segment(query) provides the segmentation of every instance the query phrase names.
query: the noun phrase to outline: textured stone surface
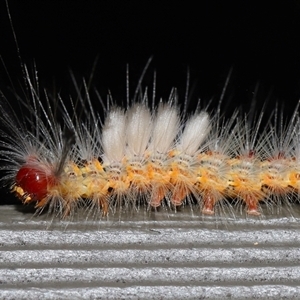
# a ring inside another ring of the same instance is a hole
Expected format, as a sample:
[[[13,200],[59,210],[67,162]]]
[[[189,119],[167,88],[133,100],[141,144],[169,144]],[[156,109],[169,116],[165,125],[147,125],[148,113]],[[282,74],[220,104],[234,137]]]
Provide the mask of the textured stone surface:
[[[58,221],[46,215],[34,217],[21,207],[7,206],[0,206],[0,299],[7,299],[298,299],[300,290],[300,219],[296,206],[292,217],[290,212],[268,217],[256,218],[203,217],[192,214],[190,209],[184,209],[179,212],[161,212],[149,213],[142,210],[134,213],[126,213],[103,220],[87,221],[84,217],[74,216],[73,221]]]

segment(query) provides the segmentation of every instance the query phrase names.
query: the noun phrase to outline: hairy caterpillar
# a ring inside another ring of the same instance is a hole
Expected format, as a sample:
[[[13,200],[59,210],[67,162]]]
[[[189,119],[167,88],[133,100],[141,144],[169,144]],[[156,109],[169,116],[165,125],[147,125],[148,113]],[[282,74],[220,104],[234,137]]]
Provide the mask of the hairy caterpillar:
[[[234,199],[243,203],[248,214],[253,215],[260,215],[260,202],[265,202],[272,206],[281,205],[283,199],[297,200],[300,190],[300,125],[297,108],[288,125],[284,125],[283,121],[277,114],[262,133],[258,135],[262,115],[252,127],[246,118],[238,118],[237,113],[227,122],[217,114],[213,115],[199,109],[190,115],[181,115],[175,90],[171,93],[168,102],[150,103],[148,94],[139,87],[132,102],[125,108],[112,104],[103,105],[106,115],[103,122],[93,107],[85,85],[86,101],[80,101],[86,115],[82,120],[73,113],[77,104],[70,100],[73,111],[69,112],[63,99],[59,98],[59,103],[63,113],[64,127],[57,123],[53,105],[46,94],[46,105],[41,100],[38,92],[25,67],[27,83],[31,96],[30,103],[24,102],[20,97],[18,102],[23,103],[24,119],[17,116],[12,109],[8,110],[8,100],[1,103],[1,122],[7,130],[1,131],[1,160],[7,162],[3,168],[7,174],[2,179],[10,184],[12,190],[25,204],[32,203],[40,210],[47,208],[63,217],[73,214],[79,206],[99,210],[104,215],[115,211],[116,207],[136,206],[138,202],[148,207],[156,208],[165,203],[173,208],[183,205],[199,206],[201,214],[214,214],[215,205],[220,204],[227,199]]]
[[[1,106],[1,122],[4,128],[1,135],[3,169],[7,174],[1,179],[8,184],[24,203],[36,203],[37,209],[42,210],[46,207],[64,217],[73,213],[79,206],[102,211],[104,215],[115,211],[116,207],[136,206],[141,203],[150,208],[157,208],[163,203],[173,207],[184,205],[198,206],[202,214],[213,214],[215,205],[243,203],[247,212],[252,215],[259,215],[260,211],[259,202],[265,202],[271,207],[280,207],[284,199],[289,204],[299,198],[299,118],[297,109],[287,125],[277,112],[262,133],[261,116],[253,124],[249,124],[248,119],[235,114],[227,121],[218,113],[201,111],[200,107],[193,115],[182,112],[177,98],[176,89],[172,91],[168,101],[162,102],[151,100],[146,88],[142,90],[140,83],[133,99],[127,98],[127,105],[120,107],[110,100],[110,105],[102,104],[105,116],[101,118],[89,98],[89,89],[85,87],[85,100],[78,95],[80,108],[84,113],[84,117],[76,116],[78,105],[76,100],[70,100],[70,107],[67,107],[65,98],[59,98],[52,102],[47,94],[42,98],[38,86],[38,81],[31,78],[25,67],[26,85],[30,95],[26,99],[21,95],[14,95],[21,104],[24,117],[16,114],[13,109],[9,109],[9,101],[4,94]],[[57,124],[57,111],[63,111],[63,126]]]

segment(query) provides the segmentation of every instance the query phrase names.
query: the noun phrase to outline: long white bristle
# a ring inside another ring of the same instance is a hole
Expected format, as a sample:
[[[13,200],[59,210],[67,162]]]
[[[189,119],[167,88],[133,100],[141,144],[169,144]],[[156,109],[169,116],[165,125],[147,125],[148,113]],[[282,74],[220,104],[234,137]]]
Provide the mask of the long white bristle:
[[[116,162],[121,162],[125,154],[126,138],[126,116],[123,110],[119,108],[113,108],[108,114],[105,121],[102,131],[103,162],[110,162],[108,163]]]
[[[177,146],[178,150],[188,155],[192,156],[196,153],[200,146],[204,141],[208,134],[210,129],[210,119],[208,113],[204,112],[195,113],[186,123],[183,133],[181,134],[179,142]]]
[[[164,155],[171,148],[175,138],[179,130],[180,122],[178,108],[169,104],[160,103],[157,112],[156,116],[153,122],[153,131],[151,137],[151,143],[149,148],[151,152],[163,153]]]
[[[143,156],[147,147],[149,142],[152,129],[152,125],[151,114],[149,109],[144,103],[138,103],[140,104],[135,104],[131,107],[127,113],[126,128],[126,139],[127,141],[126,154],[130,156],[136,156],[140,157]]]

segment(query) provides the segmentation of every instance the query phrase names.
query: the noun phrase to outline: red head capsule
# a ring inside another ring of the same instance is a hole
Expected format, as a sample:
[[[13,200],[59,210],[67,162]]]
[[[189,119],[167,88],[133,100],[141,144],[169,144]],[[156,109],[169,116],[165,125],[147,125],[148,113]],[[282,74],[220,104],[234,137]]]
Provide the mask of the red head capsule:
[[[55,176],[48,170],[44,167],[40,166],[36,163],[32,164],[33,163],[28,163],[21,167],[16,176],[16,185],[14,189],[17,193],[19,197],[23,198],[27,196],[24,202],[35,201],[41,201],[47,194],[48,188],[54,185],[55,180]]]

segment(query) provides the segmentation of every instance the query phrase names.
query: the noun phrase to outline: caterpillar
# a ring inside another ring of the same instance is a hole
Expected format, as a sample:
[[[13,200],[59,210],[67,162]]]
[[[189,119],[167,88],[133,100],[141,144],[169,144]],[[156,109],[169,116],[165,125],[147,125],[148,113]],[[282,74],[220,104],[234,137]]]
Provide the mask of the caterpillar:
[[[109,93],[107,103],[97,96],[101,109],[97,111],[91,98],[89,86],[83,81],[83,96],[79,87],[75,83],[77,98],[69,99],[62,96],[41,92],[36,72],[31,76],[27,68],[21,63],[25,81],[23,94],[13,93],[13,101],[18,102],[20,109],[13,108],[11,100],[5,93],[1,93],[0,109],[1,115],[0,150],[1,170],[4,174],[0,181],[25,204],[34,204],[38,213],[47,209],[63,218],[73,215],[81,207],[105,216],[119,209],[142,206],[153,211],[164,205],[176,210],[185,205],[204,215],[213,215],[218,207],[227,205],[234,212],[234,206],[242,207],[249,215],[258,216],[262,213],[261,206],[265,205],[273,211],[285,204],[289,206],[298,201],[300,185],[300,123],[297,105],[289,122],[285,122],[283,114],[276,110],[266,126],[262,125],[263,112],[256,119],[236,111],[228,118],[224,117],[220,109],[212,110],[198,106],[192,114],[187,113],[187,97],[183,108],[176,89],[172,89],[168,100],[158,100],[153,87],[152,98],[147,87],[142,88],[144,73],[131,100],[127,93],[125,105],[117,105]]]
[[[86,84],[84,82],[85,98],[78,101],[70,100],[71,110],[67,108],[66,101],[59,97],[52,103],[47,93],[43,101],[36,84],[32,79],[24,66],[30,97],[26,103],[19,95],[14,95],[22,107],[23,117],[17,114],[3,93],[2,98],[0,119],[5,128],[1,130],[1,161],[5,163],[1,169],[7,173],[1,179],[24,204],[35,204],[38,213],[46,209],[63,218],[71,216],[81,207],[96,211],[105,216],[119,209],[141,205],[149,209],[155,209],[163,205],[173,208],[188,205],[199,210],[199,214],[214,215],[216,205],[240,203],[249,215],[258,216],[262,213],[260,203],[265,203],[270,207],[279,207],[284,202],[290,204],[298,200],[300,192],[300,124],[297,106],[293,115],[288,124],[284,123],[282,115],[277,112],[264,130],[260,133],[262,113],[251,126],[247,117],[241,117],[237,111],[227,122],[218,111],[214,113],[198,108],[191,114],[181,113],[176,90],[173,89],[168,100],[150,101],[147,89],[143,91],[140,84],[132,100],[128,99],[125,108],[117,105],[109,97],[106,105],[100,98],[105,115],[103,121],[98,112],[94,110]],[[62,111],[63,125],[58,124],[56,116],[58,111]],[[84,117],[75,116],[78,104],[84,113]]]

